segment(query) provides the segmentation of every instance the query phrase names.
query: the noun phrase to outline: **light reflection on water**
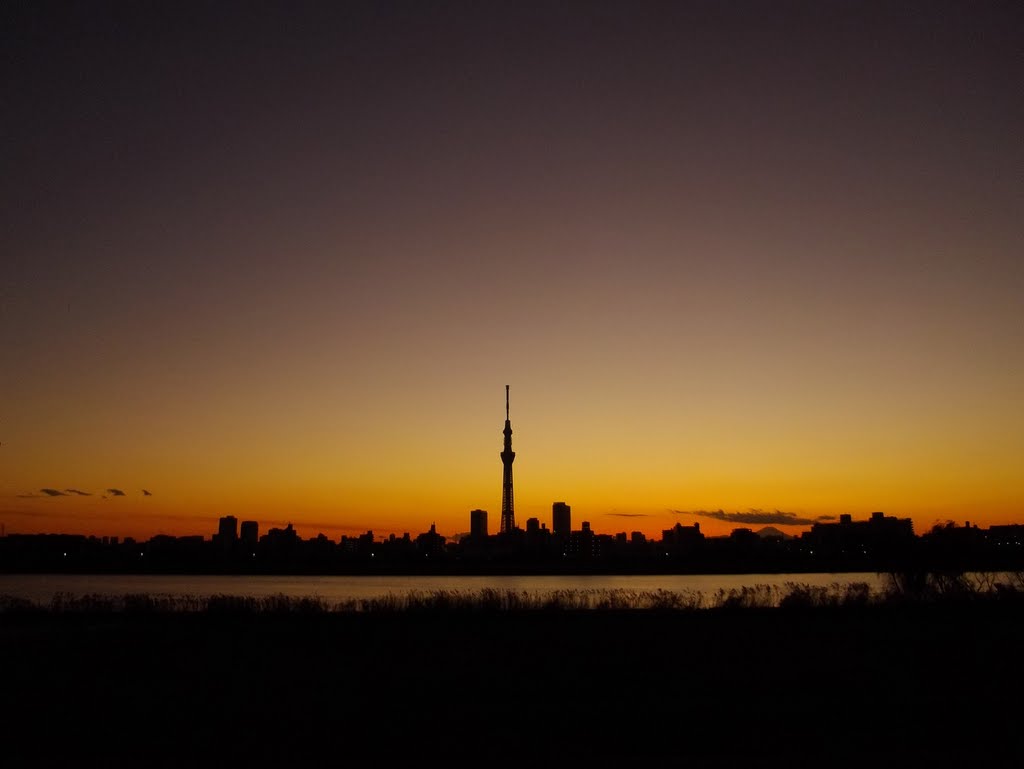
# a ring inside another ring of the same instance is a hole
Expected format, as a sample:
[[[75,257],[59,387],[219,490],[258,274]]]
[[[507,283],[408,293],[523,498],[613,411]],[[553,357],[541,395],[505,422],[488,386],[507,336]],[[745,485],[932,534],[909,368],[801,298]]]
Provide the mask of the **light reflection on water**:
[[[720,590],[727,591],[760,585],[782,588],[791,583],[813,586],[845,585],[865,582],[874,593],[886,587],[885,574],[863,573],[844,573],[701,575],[441,576],[249,576],[201,575],[98,575],[31,574],[0,575],[0,593],[47,605],[57,593],[75,596],[96,595],[118,597],[130,594],[189,596],[231,595],[255,598],[282,595],[294,598],[312,596],[331,603],[392,595],[403,596],[413,592],[453,591],[473,593],[487,588],[541,595],[562,591],[592,591],[625,590],[639,592],[669,591],[713,596]]]

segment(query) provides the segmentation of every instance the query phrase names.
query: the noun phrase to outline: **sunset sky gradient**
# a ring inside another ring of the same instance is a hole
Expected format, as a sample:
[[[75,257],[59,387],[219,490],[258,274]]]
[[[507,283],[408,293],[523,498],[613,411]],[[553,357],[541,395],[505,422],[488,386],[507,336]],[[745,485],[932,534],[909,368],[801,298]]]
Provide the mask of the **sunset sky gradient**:
[[[0,338],[0,519],[8,533],[210,534],[225,513],[314,534],[467,532],[470,509],[485,508],[495,532],[500,512],[504,386],[510,383],[517,523],[535,515],[550,526],[551,502],[563,499],[598,531],[659,533],[679,521],[716,535],[735,525],[685,511],[783,511],[803,519],[877,511],[912,519],[919,534],[937,521],[1024,522],[1024,31],[1020,3],[795,3],[168,3],[17,4],[3,11]]]

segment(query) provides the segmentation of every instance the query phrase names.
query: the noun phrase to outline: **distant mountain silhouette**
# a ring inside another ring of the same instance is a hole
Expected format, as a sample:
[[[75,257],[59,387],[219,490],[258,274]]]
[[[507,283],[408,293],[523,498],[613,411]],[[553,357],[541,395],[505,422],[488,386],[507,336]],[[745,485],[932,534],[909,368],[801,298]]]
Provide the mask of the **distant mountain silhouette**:
[[[791,539],[792,535],[787,534],[776,528],[771,526],[766,526],[755,533],[762,538],[770,538],[775,537],[785,539]]]

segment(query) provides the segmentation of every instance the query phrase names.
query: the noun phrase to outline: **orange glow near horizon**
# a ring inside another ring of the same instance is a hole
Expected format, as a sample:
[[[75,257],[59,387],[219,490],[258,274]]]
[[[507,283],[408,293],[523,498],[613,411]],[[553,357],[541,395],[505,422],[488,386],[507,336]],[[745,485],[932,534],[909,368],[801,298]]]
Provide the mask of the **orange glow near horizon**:
[[[540,393],[513,386],[512,411],[517,524],[533,516],[550,527],[552,501],[569,502],[575,529],[586,519],[600,533],[639,531],[654,539],[676,523],[699,524],[706,535],[723,535],[740,526],[758,529],[769,523],[747,524],[698,515],[694,511],[782,511],[806,521],[850,512],[858,520],[877,510],[913,520],[918,534],[947,519],[987,525],[1020,522],[1021,499],[1014,496],[1017,464],[998,458],[1012,456],[990,441],[980,463],[977,444],[963,434],[940,445],[926,429],[922,441],[908,431],[888,435],[887,445],[871,441],[873,425],[835,419],[826,440],[814,438],[818,418],[801,422],[789,415],[789,443],[767,446],[775,419],[747,422],[746,435],[738,439],[721,420],[717,428],[684,409],[672,419],[652,401],[630,418],[589,419],[588,414],[608,413],[606,404],[584,405],[578,396],[566,410],[539,403]],[[73,470],[60,485],[26,464],[15,475],[30,479],[15,490],[5,480],[7,503],[0,518],[9,533],[74,533],[125,536],[212,534],[222,514],[260,521],[260,532],[291,522],[304,538],[323,532],[333,539],[372,530],[379,536],[426,531],[433,522],[446,537],[468,531],[469,510],[486,508],[492,533],[497,530],[500,501],[500,431],[503,409],[464,389],[465,418],[458,414],[455,395],[437,391],[432,413],[394,400],[376,410],[391,417],[375,425],[367,416],[314,422],[315,408],[303,413],[294,405],[290,430],[277,423],[264,441],[198,440],[194,447],[134,443],[119,452],[111,448],[91,456],[57,446],[47,450],[48,463],[65,461]],[[112,485],[104,468],[116,463],[130,466],[132,478]],[[809,526],[770,523],[793,535]],[[222,421],[216,434],[231,435],[231,426]],[[692,441],[676,441],[688,424]],[[46,496],[45,487],[63,491],[61,496]],[[92,494],[82,497],[64,489],[78,489]],[[573,436],[571,449],[560,436]],[[431,436],[446,435],[442,446]],[[105,491],[122,488],[124,497]]]

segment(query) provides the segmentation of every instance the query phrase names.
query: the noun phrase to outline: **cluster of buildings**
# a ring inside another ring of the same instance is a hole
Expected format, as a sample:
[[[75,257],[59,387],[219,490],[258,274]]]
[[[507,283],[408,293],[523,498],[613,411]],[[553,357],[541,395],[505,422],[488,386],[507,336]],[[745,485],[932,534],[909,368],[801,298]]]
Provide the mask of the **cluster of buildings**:
[[[913,565],[937,569],[1024,570],[1024,526],[941,525],[920,536],[914,534],[911,521],[875,513],[863,521],[844,515],[835,523],[817,523],[798,537],[787,537],[770,528],[760,532],[740,527],[725,536],[705,536],[698,523],[667,528],[657,540],[640,533],[597,534],[586,520],[573,530],[570,506],[563,501],[552,504],[551,524],[530,517],[525,526],[489,534],[485,511],[470,511],[470,533],[458,538],[446,538],[433,527],[418,535],[376,537],[372,531],[332,540],[323,534],[302,539],[292,525],[271,528],[261,536],[258,522],[224,515],[212,537],[158,535],[146,541],[74,535],[9,535],[0,539],[0,571],[311,573],[565,573],[582,572],[639,573],[734,573],[856,571],[886,571]]]

